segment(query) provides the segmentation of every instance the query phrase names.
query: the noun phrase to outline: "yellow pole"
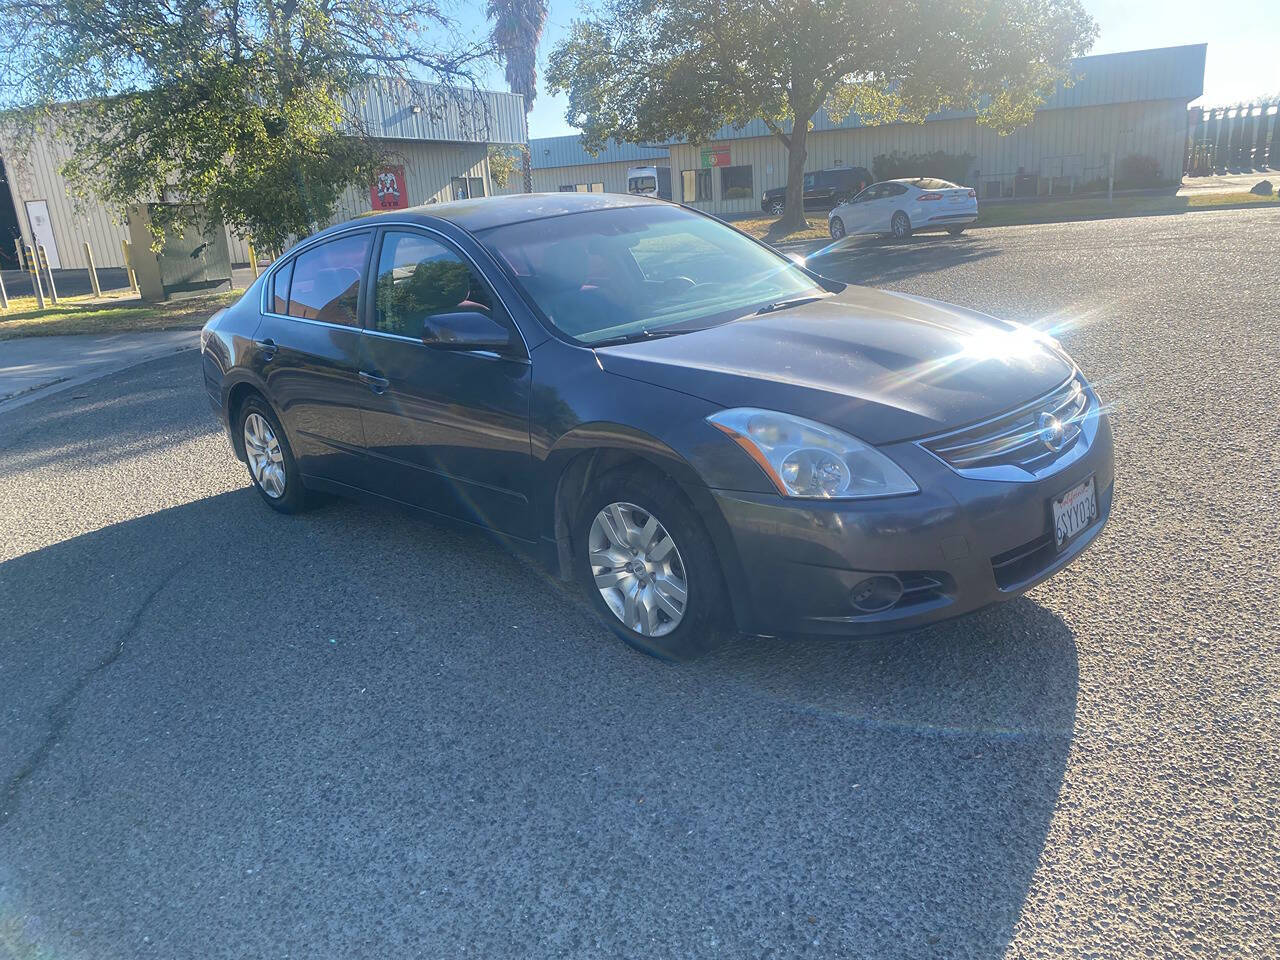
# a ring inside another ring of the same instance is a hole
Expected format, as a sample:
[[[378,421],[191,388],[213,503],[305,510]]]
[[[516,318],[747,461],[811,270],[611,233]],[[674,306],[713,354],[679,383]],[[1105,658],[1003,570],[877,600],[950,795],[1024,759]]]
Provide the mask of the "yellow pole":
[[[251,242],[247,244],[247,248],[250,265],[255,279],[259,278],[259,268],[253,244]]]
[[[90,243],[86,240],[83,244],[91,286],[95,298],[101,298],[101,291],[98,277],[96,272],[96,268]]]
[[[42,284],[35,256],[35,251],[27,245],[21,248],[22,258],[30,277],[32,285],[37,301],[37,307],[42,311],[45,307],[45,302]]]
[[[131,247],[128,241],[122,239],[121,242],[124,264],[129,282],[131,291],[135,293],[139,292],[136,275],[131,262]]]

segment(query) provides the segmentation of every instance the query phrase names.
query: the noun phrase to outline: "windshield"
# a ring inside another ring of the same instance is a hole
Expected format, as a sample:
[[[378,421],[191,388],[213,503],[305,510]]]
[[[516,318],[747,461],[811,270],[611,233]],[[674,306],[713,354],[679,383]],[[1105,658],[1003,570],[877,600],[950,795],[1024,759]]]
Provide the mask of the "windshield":
[[[647,191],[653,191],[657,189],[656,177],[651,176],[637,177],[629,179],[629,190],[633,193],[639,193]]]
[[[508,268],[531,301],[556,328],[583,344],[666,329],[697,329],[726,322],[771,302],[825,292],[805,273],[787,260],[715,220],[672,206],[655,204],[584,212],[491,228],[478,234],[481,241]]]

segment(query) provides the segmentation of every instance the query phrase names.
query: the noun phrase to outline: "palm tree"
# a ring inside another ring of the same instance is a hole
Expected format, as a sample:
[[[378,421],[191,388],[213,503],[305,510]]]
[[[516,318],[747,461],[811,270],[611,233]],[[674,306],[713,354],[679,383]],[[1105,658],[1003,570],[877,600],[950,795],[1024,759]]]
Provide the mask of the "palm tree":
[[[537,93],[537,49],[547,16],[547,0],[488,0],[487,16],[493,22],[492,37],[500,57],[504,60],[506,79],[511,91],[523,95],[526,114],[532,109]],[[529,150],[526,144],[522,151],[522,168],[525,192],[532,192]]]

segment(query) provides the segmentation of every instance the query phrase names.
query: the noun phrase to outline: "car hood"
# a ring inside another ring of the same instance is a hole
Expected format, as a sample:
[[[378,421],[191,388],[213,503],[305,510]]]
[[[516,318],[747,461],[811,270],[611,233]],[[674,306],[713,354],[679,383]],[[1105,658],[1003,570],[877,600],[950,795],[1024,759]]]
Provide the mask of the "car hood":
[[[909,295],[849,286],[840,295],[682,335],[596,349],[601,365],[609,373],[683,392],[725,407],[756,407],[789,413],[829,424],[876,445],[933,434],[991,417],[1047,393],[1068,378],[1074,369],[1071,361],[1033,330],[951,305]]]

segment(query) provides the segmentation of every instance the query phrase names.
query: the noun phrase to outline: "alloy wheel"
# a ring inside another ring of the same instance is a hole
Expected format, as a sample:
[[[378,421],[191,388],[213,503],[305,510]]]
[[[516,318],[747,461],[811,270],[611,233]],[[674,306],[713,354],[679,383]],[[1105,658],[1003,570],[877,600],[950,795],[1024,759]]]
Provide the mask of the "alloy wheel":
[[[891,228],[894,236],[900,239],[905,238],[909,233],[910,227],[908,217],[904,214],[900,212],[893,217],[891,224]]]
[[[244,433],[245,451],[251,473],[263,492],[272,499],[278,499],[284,495],[286,483],[284,459],[280,443],[268,421],[257,412],[250,412],[244,422]]]
[[[836,217],[831,220],[830,227],[831,236],[835,239],[839,239],[843,238],[845,234],[845,230],[842,218]]]
[[[633,503],[614,502],[600,510],[592,523],[588,538],[589,561],[595,584],[607,606],[627,628],[647,637],[660,637],[676,629],[682,621],[687,608],[688,592],[686,568],[673,538],[657,518]]]

